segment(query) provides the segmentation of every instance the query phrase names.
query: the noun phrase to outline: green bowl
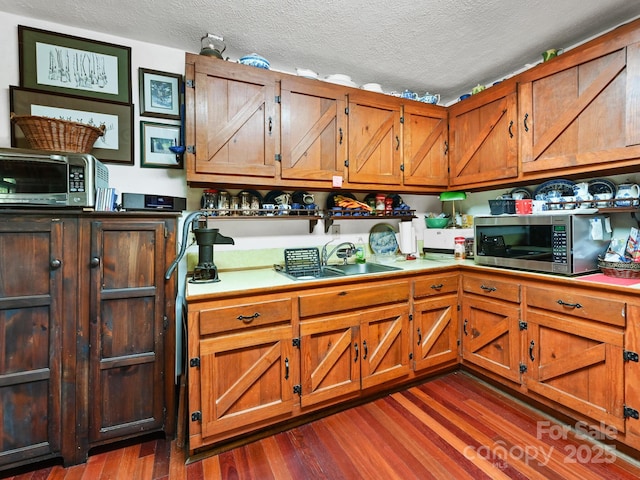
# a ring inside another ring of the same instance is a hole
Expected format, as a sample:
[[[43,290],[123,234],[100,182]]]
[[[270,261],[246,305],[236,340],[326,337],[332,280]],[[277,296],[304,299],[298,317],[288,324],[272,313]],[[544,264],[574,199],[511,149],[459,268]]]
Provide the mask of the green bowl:
[[[440,218],[442,217],[431,218],[425,217],[426,224],[427,228],[445,228],[448,224],[450,219],[448,218]]]

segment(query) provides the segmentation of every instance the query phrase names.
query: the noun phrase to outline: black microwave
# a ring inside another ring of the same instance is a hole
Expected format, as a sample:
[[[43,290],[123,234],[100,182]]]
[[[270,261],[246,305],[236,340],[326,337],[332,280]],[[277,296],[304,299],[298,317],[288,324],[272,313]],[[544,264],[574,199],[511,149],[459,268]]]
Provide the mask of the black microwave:
[[[109,188],[109,173],[107,167],[90,154],[70,153],[58,153],[17,149],[0,149],[0,206],[44,206],[73,207],[91,207],[95,206],[96,192],[97,188]]]
[[[611,230],[608,217],[597,214],[562,214],[509,215],[479,216],[474,217],[475,256],[474,261],[478,264],[567,275],[574,275],[597,271],[598,256],[604,256],[611,239]]]

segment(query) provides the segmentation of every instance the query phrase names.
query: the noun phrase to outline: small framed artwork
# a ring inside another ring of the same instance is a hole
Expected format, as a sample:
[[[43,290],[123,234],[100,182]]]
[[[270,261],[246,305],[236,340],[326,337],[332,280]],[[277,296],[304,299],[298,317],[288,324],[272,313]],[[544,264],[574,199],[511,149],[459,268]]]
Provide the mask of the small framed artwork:
[[[129,104],[131,100],[131,48],[18,25],[19,45],[19,64],[20,86],[55,93],[60,93]]]
[[[175,125],[147,122],[141,122],[141,167],[162,168],[172,168],[181,169],[183,166],[183,160],[182,152],[179,151],[180,147],[181,129],[180,125]]]
[[[97,139],[91,153],[102,162],[134,165],[133,134],[133,105],[108,102],[61,94],[55,94],[36,90],[10,86],[10,111],[20,115],[33,115],[54,118],[97,126],[105,125],[106,129],[105,134]],[[29,144],[22,131],[12,121],[11,128],[11,146],[19,148],[29,148]]]
[[[161,72],[143,68],[139,68],[140,104],[140,115],[144,116],[168,119],[180,120],[180,114],[182,83],[182,75]]]

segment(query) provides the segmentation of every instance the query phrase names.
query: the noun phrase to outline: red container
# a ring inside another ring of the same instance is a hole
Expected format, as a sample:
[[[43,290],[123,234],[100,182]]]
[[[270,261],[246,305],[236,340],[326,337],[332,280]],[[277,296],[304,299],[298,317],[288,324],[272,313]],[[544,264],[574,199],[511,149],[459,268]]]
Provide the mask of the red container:
[[[532,199],[523,199],[519,200],[515,200],[515,209],[517,214],[532,214]]]

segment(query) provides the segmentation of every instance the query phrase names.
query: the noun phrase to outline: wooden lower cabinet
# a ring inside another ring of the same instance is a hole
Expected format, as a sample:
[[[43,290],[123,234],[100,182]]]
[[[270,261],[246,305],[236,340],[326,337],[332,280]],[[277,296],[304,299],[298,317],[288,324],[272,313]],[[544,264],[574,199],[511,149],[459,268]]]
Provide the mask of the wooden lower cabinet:
[[[548,289],[541,287],[527,287],[526,330],[526,359],[527,371],[525,377],[526,388],[594,421],[615,427],[619,433],[625,431],[624,411],[624,377],[623,373],[624,326],[626,314],[625,302],[605,297],[597,297],[592,293],[588,295],[576,289],[564,289],[550,294]]]
[[[470,363],[514,382],[520,382],[520,374],[521,345],[519,325],[520,311],[520,285],[506,280],[497,279],[493,276],[482,276],[464,275],[462,281],[462,358],[465,363]]]
[[[455,364],[458,360],[459,325],[458,320],[458,274],[441,275],[422,277],[414,281],[414,299],[412,319],[413,328],[412,333],[413,370],[418,373],[433,367],[449,364]]]
[[[91,447],[153,431],[173,432],[174,338],[175,281],[164,281],[164,271],[175,254],[175,215],[139,216],[123,213],[107,217],[88,213],[13,211],[4,213],[0,221],[0,411],[0,470],[61,456],[66,465],[84,462]]]

